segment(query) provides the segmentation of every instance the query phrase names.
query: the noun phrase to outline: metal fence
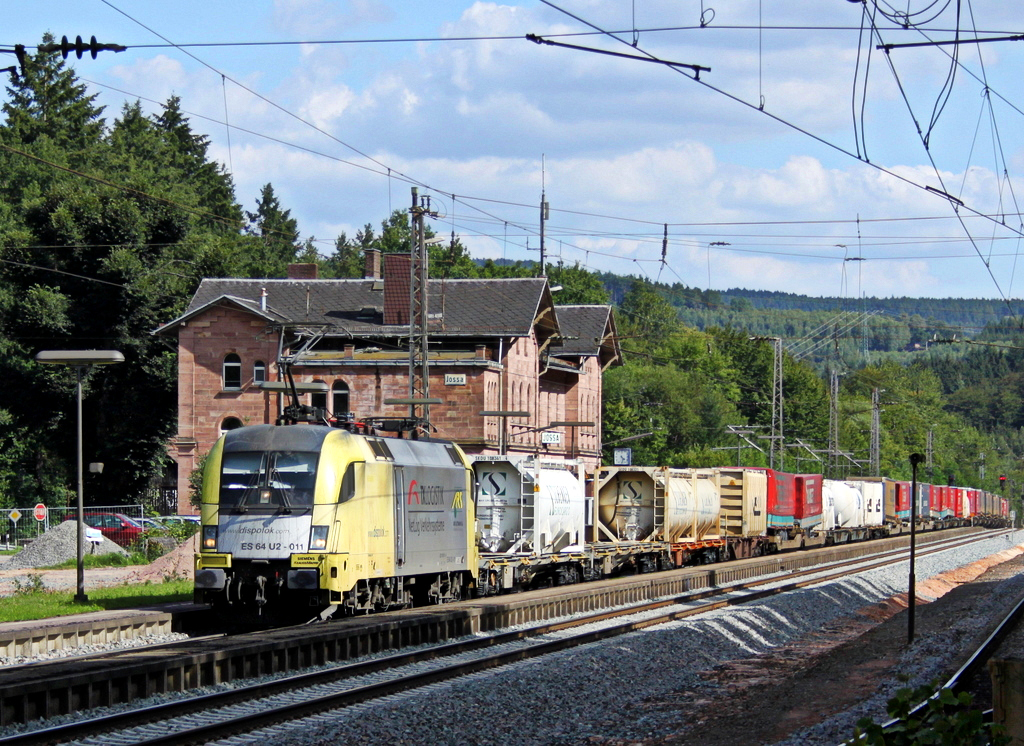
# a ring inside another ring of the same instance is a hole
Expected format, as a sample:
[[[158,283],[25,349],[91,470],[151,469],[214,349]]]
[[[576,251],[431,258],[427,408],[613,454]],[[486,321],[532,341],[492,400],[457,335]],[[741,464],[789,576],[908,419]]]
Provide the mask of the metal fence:
[[[41,520],[37,518],[33,506],[24,508],[0,509],[0,549],[12,549],[24,546],[43,534],[52,526],[77,517],[77,507],[51,507],[46,509]],[[99,506],[87,506],[84,512],[116,512],[137,520],[143,517],[145,508],[141,505]]]

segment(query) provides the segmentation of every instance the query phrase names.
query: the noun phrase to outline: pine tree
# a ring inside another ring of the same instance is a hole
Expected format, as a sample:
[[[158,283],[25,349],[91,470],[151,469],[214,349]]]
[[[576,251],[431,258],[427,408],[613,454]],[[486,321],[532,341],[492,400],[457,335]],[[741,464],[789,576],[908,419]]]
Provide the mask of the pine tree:
[[[255,212],[245,212],[248,220],[247,232],[252,238],[249,244],[251,255],[247,270],[248,276],[253,278],[266,277],[286,277],[288,264],[295,261],[299,248],[297,244],[299,237],[297,221],[290,216],[290,210],[283,209],[274,191],[272,184],[268,183],[262,188]]]
[[[88,151],[99,141],[103,133],[102,107],[95,105],[96,94],[86,95],[86,85],[79,82],[73,69],[67,68],[57,52],[40,52],[35,55],[26,55],[23,74],[7,85],[8,101],[1,107],[6,119],[2,131],[3,141],[13,145],[31,146],[45,139],[51,141],[70,156],[69,161],[76,162],[75,154]],[[52,35],[46,34],[43,38],[43,44],[54,42]]]

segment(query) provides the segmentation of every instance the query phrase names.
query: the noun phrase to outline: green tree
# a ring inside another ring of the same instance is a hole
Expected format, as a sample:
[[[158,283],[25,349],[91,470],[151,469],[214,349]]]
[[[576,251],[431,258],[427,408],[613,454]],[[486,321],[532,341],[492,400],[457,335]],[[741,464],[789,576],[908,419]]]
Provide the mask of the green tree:
[[[96,94],[86,95],[86,85],[79,82],[73,70],[67,67],[56,52],[40,52],[36,55],[26,55],[23,73],[12,80],[7,87],[8,101],[1,107],[6,120],[4,126],[5,142],[22,146],[42,145],[35,152],[46,151],[55,153],[61,150],[68,157],[70,164],[81,165],[80,156],[90,152],[103,133],[102,107],[95,105]],[[53,43],[53,36],[48,33],[42,39],[44,44]],[[42,142],[47,140],[54,148],[51,152]]]
[[[609,294],[605,289],[598,275],[585,269],[578,262],[571,267],[567,267],[560,264],[549,268],[548,275],[549,283],[552,287],[561,286],[561,290],[557,291],[554,296],[555,305],[605,305],[609,303]]]
[[[123,352],[126,364],[87,372],[83,379],[86,459],[105,463],[104,473],[92,478],[90,493],[107,503],[137,502],[165,466],[167,438],[174,432],[176,370],[174,353],[150,332],[182,311],[203,276],[235,275],[242,252],[240,209],[234,202],[230,178],[206,157],[206,139],[192,135],[173,98],[158,117],[146,117],[138,103],[127,104],[107,132],[92,98],[56,55],[38,54],[26,62],[30,73],[17,85],[3,111],[0,141],[10,148],[0,152],[0,268],[0,369],[8,385],[0,395],[0,443],[13,444],[0,452],[0,502],[63,504],[73,482],[75,447],[73,370],[35,364],[32,354],[39,349],[111,348]],[[58,167],[72,165],[80,174]]]
[[[299,249],[298,244],[299,235],[297,222],[290,214],[290,210],[283,209],[272,185],[268,183],[262,188],[255,212],[246,212],[247,222],[246,231],[251,238],[246,247],[251,253],[246,269],[247,276],[254,278],[287,277],[287,264],[295,261]]]
[[[667,340],[669,336],[681,328],[676,312],[666,300],[647,282],[636,280],[619,306],[620,318],[626,318],[624,326],[630,336],[655,346]]]

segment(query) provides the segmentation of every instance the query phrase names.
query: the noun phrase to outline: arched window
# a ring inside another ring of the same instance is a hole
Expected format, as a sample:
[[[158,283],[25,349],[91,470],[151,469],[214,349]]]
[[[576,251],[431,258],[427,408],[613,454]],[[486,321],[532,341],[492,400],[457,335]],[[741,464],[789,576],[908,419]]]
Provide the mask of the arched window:
[[[222,372],[223,374],[223,386],[224,390],[237,390],[241,389],[241,358],[236,354],[230,353],[224,357]]]
[[[266,365],[262,360],[258,360],[254,363],[253,370],[253,380],[254,384],[258,385],[266,381]]]
[[[239,428],[243,426],[241,420],[236,417],[227,417],[221,422],[220,429],[220,436],[231,430]]]
[[[332,386],[331,397],[332,395],[331,408],[331,413],[336,417],[350,412],[349,395],[349,387],[344,381],[335,381]]]

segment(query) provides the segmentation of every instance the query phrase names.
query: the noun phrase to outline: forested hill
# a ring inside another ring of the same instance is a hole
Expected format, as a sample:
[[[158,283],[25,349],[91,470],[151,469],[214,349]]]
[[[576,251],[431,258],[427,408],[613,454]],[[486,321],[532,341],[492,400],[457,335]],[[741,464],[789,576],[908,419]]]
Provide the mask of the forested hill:
[[[819,297],[772,291],[738,289],[719,291],[688,287],[682,284],[650,283],[649,279],[605,273],[599,276],[613,303],[619,305],[635,281],[648,283],[679,312],[682,320],[699,329],[727,326],[747,329],[756,333],[772,333],[782,335],[801,334],[800,327],[807,323],[815,325],[837,315],[852,313],[871,314],[890,323],[903,321],[912,332],[902,343],[930,338],[936,335],[970,337],[977,335],[988,325],[998,324],[1008,317],[1024,318],[1024,300],[1016,299],[1008,303],[1000,299],[877,297],[858,298],[829,296]],[[787,331],[784,326],[801,317],[796,329]],[[782,320],[783,328],[773,328]]]
[[[739,289],[730,289],[720,293],[721,303],[732,306],[735,299],[746,299],[756,309],[820,311],[837,310],[873,310],[896,317],[917,315],[946,326],[978,331],[987,324],[997,321],[1009,315],[1020,317],[1024,312],[1024,300],[1013,300],[1008,304],[1000,299],[892,297],[888,298],[868,297],[863,298],[815,297],[780,292]]]

